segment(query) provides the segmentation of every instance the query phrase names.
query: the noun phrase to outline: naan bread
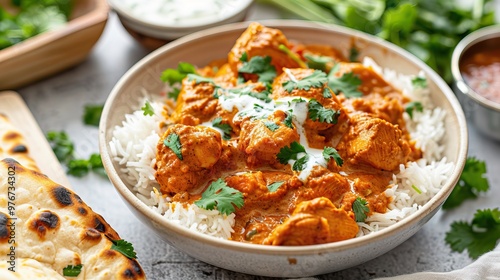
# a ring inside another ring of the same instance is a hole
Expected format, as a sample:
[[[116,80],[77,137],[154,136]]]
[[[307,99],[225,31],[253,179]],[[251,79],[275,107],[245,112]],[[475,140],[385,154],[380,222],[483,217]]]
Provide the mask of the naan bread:
[[[33,279],[32,275],[39,275],[41,279],[145,279],[145,275],[138,262],[111,248],[113,241],[120,240],[119,236],[101,216],[93,212],[91,208],[85,204],[79,196],[72,191],[55,183],[44,175],[24,167],[14,160],[8,158],[0,161],[0,279]],[[81,273],[76,277],[62,277],[63,268],[69,265],[81,265]],[[15,239],[16,273],[9,271],[9,255],[12,245],[8,242]],[[10,200],[8,192],[13,183],[15,190],[15,200]],[[15,213],[11,213],[9,207],[8,201],[13,201],[15,205]],[[9,220],[10,214],[15,214],[16,220]],[[11,230],[11,222],[15,222],[15,231]],[[14,179],[8,179],[15,172]],[[53,277],[55,272],[59,278]]]
[[[0,159],[7,158],[13,158],[24,166],[33,170],[40,171],[36,164],[34,160],[29,156],[29,151],[24,138],[20,131],[16,128],[4,114],[0,113]]]

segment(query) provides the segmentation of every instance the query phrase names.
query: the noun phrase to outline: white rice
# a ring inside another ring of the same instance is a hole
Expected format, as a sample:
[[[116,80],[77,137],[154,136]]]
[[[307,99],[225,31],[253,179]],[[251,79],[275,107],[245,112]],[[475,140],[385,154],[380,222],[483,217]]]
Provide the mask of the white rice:
[[[392,198],[386,213],[374,213],[367,218],[365,222],[359,223],[360,229],[357,236],[362,236],[389,226],[416,212],[440,190],[453,170],[454,164],[443,158],[443,148],[440,144],[445,133],[444,120],[446,115],[444,110],[440,108],[434,108],[430,97],[431,91],[427,88],[414,88],[411,81],[413,77],[399,74],[394,71],[380,68],[372,59],[366,59],[362,62],[376,71],[414,101],[420,101],[424,108],[423,112],[414,112],[412,120],[405,112],[404,117],[412,139],[416,139],[416,146],[423,151],[423,158],[415,162],[400,166],[400,172],[394,176],[390,187],[384,192],[387,196]],[[138,198],[146,204],[172,222],[198,232],[225,239],[230,238],[235,217],[234,213],[228,216],[222,215],[216,210],[208,210],[202,209],[193,204],[185,205],[172,201],[158,191],[159,186],[154,177],[154,167],[156,154],[156,146],[160,138],[161,131],[159,124],[162,120],[162,102],[149,97],[141,100],[140,107],[148,99],[155,111],[155,116],[144,116],[142,109],[127,115],[121,126],[115,128],[109,145],[113,160],[119,163],[125,176],[124,181],[132,186]]]

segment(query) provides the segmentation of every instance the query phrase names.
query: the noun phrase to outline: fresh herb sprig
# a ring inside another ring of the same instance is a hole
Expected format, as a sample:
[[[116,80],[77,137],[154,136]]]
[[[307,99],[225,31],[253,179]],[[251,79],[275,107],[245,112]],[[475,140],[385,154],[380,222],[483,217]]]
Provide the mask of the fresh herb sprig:
[[[219,178],[219,179],[209,185],[209,186],[202,194],[202,198],[194,202],[198,207],[209,210],[214,210],[216,207],[219,212],[223,214],[228,215],[236,211],[236,207],[241,208],[244,204],[243,194],[239,191],[235,189],[228,186],[223,180]]]
[[[328,74],[328,86],[331,90],[337,94],[343,93],[348,98],[360,97],[364,94],[357,88],[361,85],[361,79],[352,72],[343,73],[339,78],[335,75],[340,69],[340,65],[336,64]]]
[[[366,219],[369,212],[368,202],[364,199],[360,197],[357,197],[354,201],[352,207],[355,217],[356,222],[364,222]]]
[[[81,264],[77,265],[69,265],[63,268],[63,276],[68,277],[78,277],[78,276],[81,272],[83,265]]]
[[[111,250],[115,250],[115,251],[119,252],[128,258],[133,259],[137,258],[137,256],[132,244],[125,240],[121,239],[119,240],[112,240],[112,243]]]
[[[308,114],[310,119],[314,121],[318,121],[324,123],[336,124],[340,115],[340,111],[327,108],[326,108],[320,103],[315,99],[310,99],[308,105]]]
[[[221,129],[223,132],[223,139],[226,140],[230,140],[231,138],[232,127],[228,124],[226,123],[222,123],[222,117],[216,117],[212,122],[212,126],[216,128]]]
[[[305,165],[309,158],[304,147],[299,142],[294,141],[288,146],[282,147],[277,155],[278,161],[282,164],[287,164],[291,160],[295,160],[292,166],[292,170],[297,171],[302,171],[305,167]]]
[[[286,92],[291,92],[295,89],[302,90],[308,90],[311,88],[320,88],[324,86],[327,82],[328,81],[326,73],[323,72],[319,70],[315,70],[311,75],[307,76],[300,80],[296,81],[290,80],[283,83],[283,86]]]
[[[83,120],[84,124],[98,127],[102,113],[104,105],[102,104],[98,104],[96,105],[85,105],[84,110]]]
[[[271,83],[276,76],[276,71],[275,67],[271,63],[271,57],[269,56],[264,57],[260,56],[254,56],[248,61],[244,61],[242,65],[238,70],[238,73],[243,74],[243,73],[254,74],[258,75],[258,81],[265,83]]]
[[[164,145],[174,152],[175,155],[181,160],[183,160],[182,151],[182,144],[181,144],[179,135],[175,133],[171,133],[163,140]]]

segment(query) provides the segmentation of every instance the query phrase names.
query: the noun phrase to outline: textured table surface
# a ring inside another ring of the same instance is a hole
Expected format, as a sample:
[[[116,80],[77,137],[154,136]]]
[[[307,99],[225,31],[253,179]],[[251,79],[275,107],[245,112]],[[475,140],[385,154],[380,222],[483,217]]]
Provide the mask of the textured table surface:
[[[75,67],[48,79],[18,90],[26,102],[44,132],[64,130],[75,141],[77,157],[86,158],[91,154],[98,151],[98,128],[86,126],[82,123],[84,104],[102,104],[119,78],[136,62],[148,53],[124,30],[115,14],[111,13],[109,20],[103,35],[86,61]],[[414,236],[393,250],[378,258],[361,265],[335,273],[314,277],[318,279],[369,279],[379,277],[392,276],[421,271],[449,271],[463,267],[472,262],[465,253],[452,252],[445,243],[444,238],[451,222],[460,219],[470,221],[477,209],[500,207],[499,199],[500,195],[500,143],[483,137],[472,127],[469,127],[469,154],[487,162],[488,172],[491,188],[488,194],[476,200],[467,202],[456,210],[445,212],[441,211]],[[72,186],[81,197],[97,212],[101,214],[120,234],[123,238],[133,243],[141,263],[149,279],[267,279],[267,278],[241,274],[221,269],[201,262],[188,256],[165,243],[152,233],[130,212],[109,181],[93,174],[81,178],[69,177]],[[276,13],[266,7],[256,5],[249,15],[249,19],[272,18]]]

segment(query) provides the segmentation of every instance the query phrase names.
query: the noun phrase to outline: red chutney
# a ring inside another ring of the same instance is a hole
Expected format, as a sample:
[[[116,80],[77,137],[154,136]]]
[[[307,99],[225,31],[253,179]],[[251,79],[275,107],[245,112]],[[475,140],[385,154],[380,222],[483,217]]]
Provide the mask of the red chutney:
[[[466,82],[475,92],[488,99],[495,102],[500,103],[500,47],[494,47],[490,48],[485,46],[477,46],[479,47],[466,53],[460,64],[460,69]]]

